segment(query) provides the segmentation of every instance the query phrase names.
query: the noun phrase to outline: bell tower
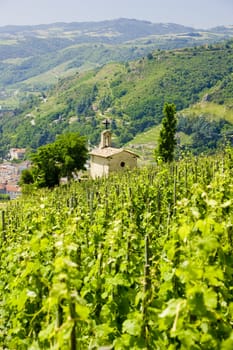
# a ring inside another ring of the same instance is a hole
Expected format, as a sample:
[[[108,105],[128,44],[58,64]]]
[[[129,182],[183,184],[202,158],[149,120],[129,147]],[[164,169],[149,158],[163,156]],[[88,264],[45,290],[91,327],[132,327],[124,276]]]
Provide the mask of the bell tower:
[[[110,123],[108,119],[105,119],[103,122],[104,126],[105,124],[105,129],[101,134],[101,141],[99,147],[100,148],[102,149],[107,147],[111,147],[111,133],[109,129],[108,131],[108,125],[109,127]]]
[[[104,130],[101,134],[101,140],[99,148],[102,148],[111,147],[111,134],[110,130]]]

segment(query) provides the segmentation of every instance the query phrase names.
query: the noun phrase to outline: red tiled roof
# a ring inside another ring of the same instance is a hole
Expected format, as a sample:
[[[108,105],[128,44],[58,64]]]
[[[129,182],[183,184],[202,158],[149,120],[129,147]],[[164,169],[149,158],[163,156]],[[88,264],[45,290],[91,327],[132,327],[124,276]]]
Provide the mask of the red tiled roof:
[[[6,191],[9,192],[20,192],[20,190],[19,186],[15,185],[6,185]]]

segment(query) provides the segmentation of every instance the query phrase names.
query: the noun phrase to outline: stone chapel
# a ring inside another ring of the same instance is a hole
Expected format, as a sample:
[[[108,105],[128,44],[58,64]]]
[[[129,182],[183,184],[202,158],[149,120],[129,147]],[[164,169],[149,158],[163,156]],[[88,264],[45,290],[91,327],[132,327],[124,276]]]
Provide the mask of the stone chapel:
[[[90,153],[90,174],[93,179],[100,177],[107,176],[112,172],[123,171],[127,169],[134,169],[137,165],[137,160],[138,156],[133,152],[127,150],[123,148],[117,148],[111,147],[111,131],[107,129],[101,133],[101,141],[99,147],[94,149]]]

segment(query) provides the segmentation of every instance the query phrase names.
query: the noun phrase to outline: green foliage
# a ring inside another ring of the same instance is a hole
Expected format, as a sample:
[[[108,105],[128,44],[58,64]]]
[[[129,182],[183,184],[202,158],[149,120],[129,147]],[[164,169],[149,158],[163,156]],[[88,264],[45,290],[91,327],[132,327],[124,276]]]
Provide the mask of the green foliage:
[[[157,49],[172,49],[204,44],[211,42],[221,41],[233,35],[230,28],[203,33],[190,28],[174,24],[169,24],[165,26],[161,24],[154,24],[144,21],[139,21],[127,19],[120,19],[111,21],[91,23],[77,23],[67,24],[59,23],[55,25],[22,27],[4,28],[0,31],[0,61],[0,85],[6,87],[13,85],[29,91],[33,89],[46,89],[60,77],[72,74],[74,69],[82,70],[99,66],[111,61],[119,61],[123,62],[145,56],[151,57],[151,51]],[[227,49],[231,47],[226,44]],[[43,30],[43,37],[40,36]]]
[[[61,165],[58,163],[58,159],[57,151],[53,143],[48,145],[42,146],[37,149],[37,152],[31,155],[32,165],[32,170],[31,170],[33,177],[34,182],[37,187],[53,187],[59,184],[60,172]]]
[[[171,104],[165,103],[163,113],[164,111],[164,117],[162,120],[162,127],[160,131],[158,149],[157,156],[162,158],[162,160],[166,162],[170,162],[173,161],[174,157],[175,147],[177,142],[176,140],[177,120],[175,115],[176,111],[176,108],[174,104]]]
[[[6,112],[0,120],[0,130],[2,131],[0,145],[1,152],[6,154],[8,147],[30,147],[34,149],[44,144],[53,142],[58,134],[77,130],[82,135],[87,135],[91,144],[97,144],[104,114],[115,120],[115,130],[116,142],[120,145],[147,129],[160,123],[163,117],[162,110],[165,102],[175,104],[178,112],[198,102],[207,108],[209,104],[216,103],[223,108],[220,103],[224,103],[224,113],[219,109],[213,118],[211,110],[208,116],[209,122],[216,117],[227,119],[231,123],[232,104],[231,85],[231,64],[233,57],[232,42],[228,41],[228,46],[216,44],[211,47],[196,47],[192,49],[153,52],[153,59],[144,59],[128,62],[128,64],[112,63],[91,71],[77,74],[65,79],[60,79],[56,87],[47,92],[30,94],[27,98],[21,99],[22,105],[11,116]],[[210,128],[214,133],[214,137],[204,137],[205,144],[194,150],[197,153],[208,148],[216,148],[221,140],[215,135],[219,130],[222,135],[223,122],[216,126],[211,122]],[[201,136],[197,134],[192,137],[200,140]],[[198,115],[205,114],[205,107]],[[197,143],[192,143],[194,149]]]
[[[61,166],[61,176],[67,176],[70,180],[72,177],[72,172],[83,169],[87,158],[86,138],[82,137],[76,133],[69,133],[67,134],[63,134],[59,135],[54,143],[55,152],[57,155],[56,161],[58,161]]]
[[[82,169],[87,159],[87,155],[86,142],[85,138],[81,137],[76,133],[65,134],[59,135],[54,143],[49,144],[39,147],[35,153],[31,155],[32,167],[30,171],[24,172],[22,173],[21,182],[25,184],[34,183],[38,187],[53,187],[59,184],[60,178],[63,176],[67,176],[69,181],[72,177],[73,172]]]
[[[202,152],[212,152],[216,150],[216,148],[224,146],[227,140],[232,144],[232,140],[231,136],[233,131],[233,127],[230,123],[223,119],[217,120],[211,120],[209,115],[201,115],[200,117],[190,116],[185,116],[183,115],[179,117],[178,122],[177,131],[181,131],[188,135],[192,136],[192,140],[190,145],[186,146],[186,150],[188,149],[192,150],[194,154],[199,154]]]
[[[0,193],[0,201],[3,201],[10,200],[10,196],[11,195],[7,194]]]
[[[33,176],[32,171],[28,169],[24,169],[21,173],[20,181],[20,185],[31,184],[35,181],[33,181]]]
[[[232,293],[233,278],[232,273],[232,200],[233,150],[229,148],[214,158],[186,158],[178,163],[163,163],[154,168],[139,169],[119,175],[115,174],[108,179],[75,183],[50,191],[42,189],[7,204],[0,226],[1,233],[0,308],[1,317],[0,334],[0,347],[8,349],[94,349],[107,347],[121,350],[126,349],[197,349],[226,350],[232,347],[233,298]]]

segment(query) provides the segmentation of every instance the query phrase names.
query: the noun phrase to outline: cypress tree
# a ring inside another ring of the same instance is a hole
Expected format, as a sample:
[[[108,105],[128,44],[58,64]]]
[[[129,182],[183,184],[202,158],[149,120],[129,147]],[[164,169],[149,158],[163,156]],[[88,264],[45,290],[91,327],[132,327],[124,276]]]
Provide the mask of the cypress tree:
[[[174,157],[174,153],[175,147],[177,142],[175,137],[177,125],[177,120],[175,115],[176,113],[176,108],[174,104],[165,103],[163,111],[164,114],[164,118],[162,120],[162,127],[160,133],[159,139],[159,143],[157,155],[162,158],[164,162],[169,162],[173,161]]]

